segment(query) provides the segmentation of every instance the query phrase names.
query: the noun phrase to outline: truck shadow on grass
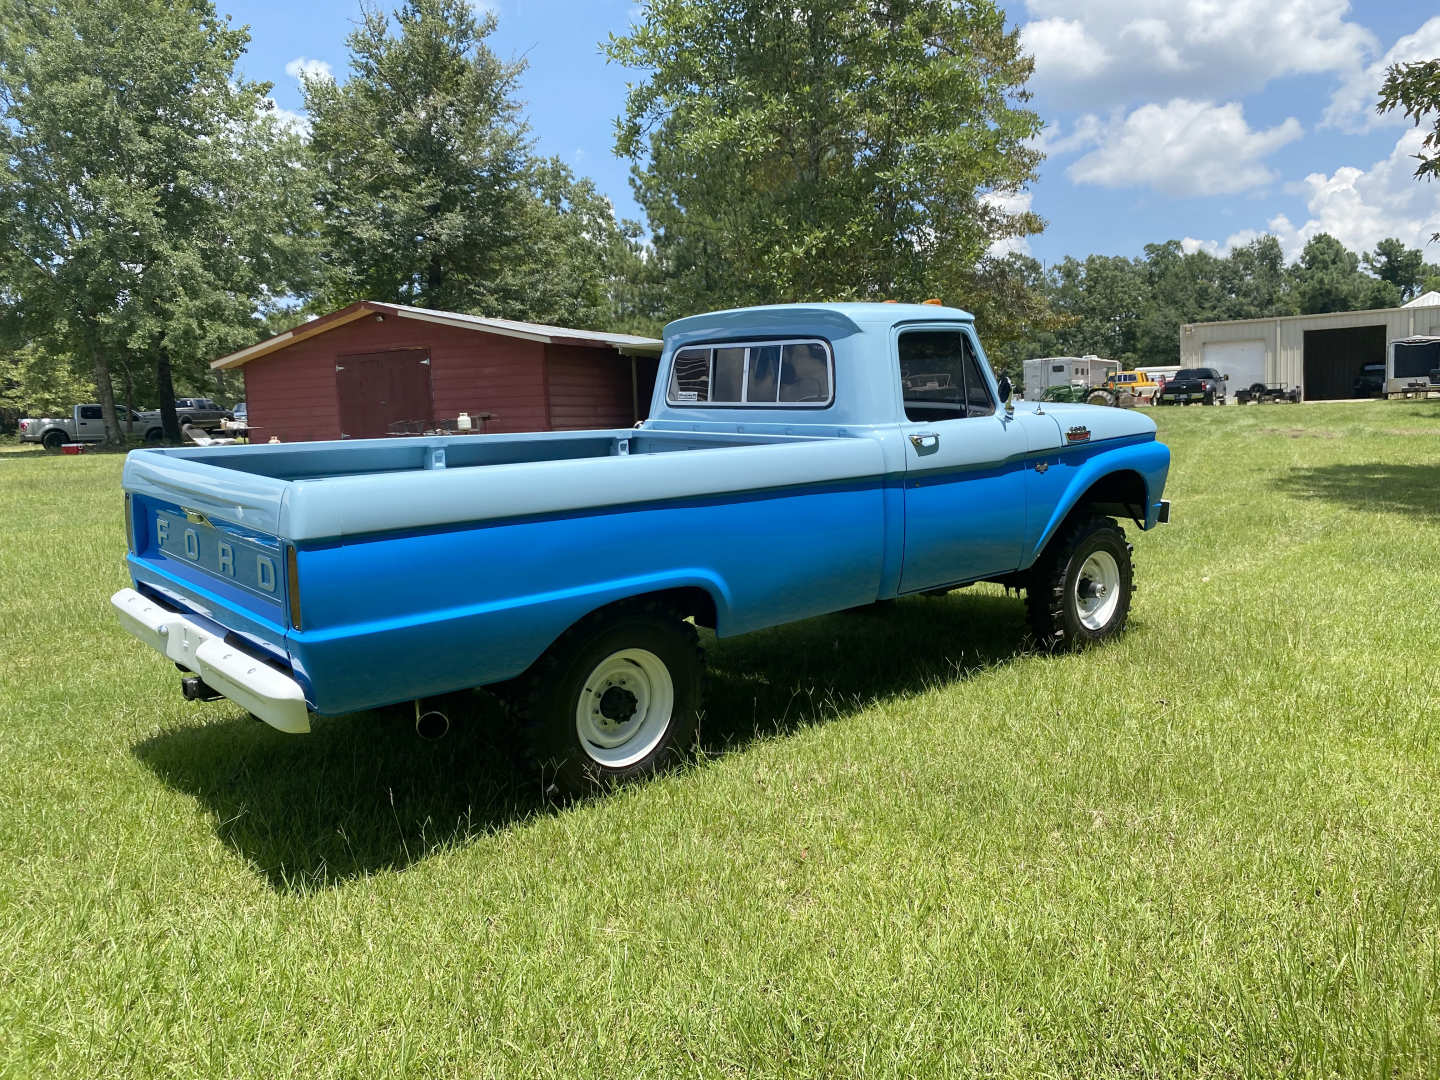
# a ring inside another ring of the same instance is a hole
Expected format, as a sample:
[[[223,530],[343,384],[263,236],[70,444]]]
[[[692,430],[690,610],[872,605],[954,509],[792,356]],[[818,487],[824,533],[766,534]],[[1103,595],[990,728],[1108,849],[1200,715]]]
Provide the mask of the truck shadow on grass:
[[[133,746],[135,756],[166,784],[199,800],[215,819],[218,838],[251,862],[277,892],[303,892],[342,885],[353,877],[402,868],[476,837],[564,809],[544,797],[537,772],[516,754],[508,719],[487,694],[457,695],[452,734],[433,744],[416,738],[411,719],[399,710],[318,721],[312,736],[284,736],[251,719],[238,717],[163,732]],[[1024,653],[1023,606],[1015,597],[962,592],[939,598],[917,598],[821,618],[724,642],[707,641],[710,669],[698,769],[761,738],[847,715],[873,703],[959,680]],[[212,708],[234,712],[228,702]]]
[[[1286,478],[1282,487],[1289,493],[1304,498],[1321,500],[1359,511],[1386,511],[1433,519],[1440,518],[1440,470],[1431,465],[1375,463],[1371,464],[1341,464],[1295,469]]]

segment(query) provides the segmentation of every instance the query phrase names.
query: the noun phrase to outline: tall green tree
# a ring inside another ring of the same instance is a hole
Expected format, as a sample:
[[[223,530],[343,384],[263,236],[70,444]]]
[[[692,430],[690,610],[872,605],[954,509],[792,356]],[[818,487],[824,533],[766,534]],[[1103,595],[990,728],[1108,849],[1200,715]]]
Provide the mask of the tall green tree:
[[[1296,264],[1292,269],[1300,313],[1309,314],[1398,306],[1401,292],[1394,284],[1363,273],[1359,270],[1360,257],[1343,246],[1341,242],[1330,234],[1320,233],[1308,240]]]
[[[1393,284],[1399,290],[1401,301],[1408,301],[1418,295],[1428,269],[1424,261],[1424,255],[1419,249],[1409,248],[1399,238],[1387,238],[1380,241],[1374,250],[1363,254],[1362,263],[1368,271],[1381,280]]]
[[[1278,238],[1271,234],[1266,234],[1243,246],[1233,249],[1222,263],[1220,273],[1225,299],[1222,312],[1214,316],[1219,319],[1241,319],[1298,314],[1298,309],[1287,275],[1284,254]]]
[[[502,61],[487,44],[498,23],[463,0],[409,0],[391,15],[368,9],[349,38],[350,76],[342,83],[311,77],[304,78],[305,105],[312,124],[309,151],[318,176],[324,274],[314,302],[328,308],[364,299],[590,326],[611,322],[611,275],[622,271],[634,256],[633,229],[626,230],[595,186],[556,161],[535,159],[517,95],[523,61]]]
[[[3,265],[0,311],[10,335],[54,354],[79,356],[92,370],[110,441],[119,441],[109,358],[126,351],[151,363],[169,438],[180,438],[173,407],[173,362],[194,366],[253,337],[257,311],[276,290],[294,287],[304,260],[297,244],[309,200],[296,179],[300,143],[272,115],[267,84],[246,81],[235,70],[249,35],[220,18],[207,0],[0,0],[0,139],[6,164],[0,172],[0,255]]]
[[[985,277],[977,272],[993,242],[1040,231],[1040,219],[1009,201],[1032,178],[1039,158],[1030,141],[1041,123],[1024,105],[1032,64],[992,0],[801,0],[788,4],[699,0],[649,0],[640,22],[605,46],[610,59],[644,74],[632,88],[617,127],[616,151],[635,161],[631,182],[651,228],[656,271],[666,284],[666,306],[673,312],[733,304],[807,299],[944,297],[958,302]]]

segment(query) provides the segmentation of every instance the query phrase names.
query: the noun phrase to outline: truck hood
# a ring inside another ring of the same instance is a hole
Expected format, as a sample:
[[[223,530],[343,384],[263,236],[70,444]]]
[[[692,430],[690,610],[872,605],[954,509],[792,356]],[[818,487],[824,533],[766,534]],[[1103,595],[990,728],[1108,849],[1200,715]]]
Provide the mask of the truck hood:
[[[1068,440],[1093,442],[1139,436],[1155,436],[1156,424],[1149,416],[1131,409],[1081,404],[1016,401],[1016,410],[1049,416],[1058,428],[1062,445],[1066,443],[1068,433],[1074,428],[1086,428],[1089,433],[1087,440]]]

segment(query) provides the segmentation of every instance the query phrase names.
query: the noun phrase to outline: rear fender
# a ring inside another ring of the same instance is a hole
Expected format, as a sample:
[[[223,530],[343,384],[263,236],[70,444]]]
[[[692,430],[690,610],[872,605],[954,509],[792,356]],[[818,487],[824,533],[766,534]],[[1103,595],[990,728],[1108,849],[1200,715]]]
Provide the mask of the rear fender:
[[[325,694],[313,703],[318,714],[334,715],[374,706],[377,702],[432,696],[471,686],[492,684],[513,678],[529,668],[567,630],[589,614],[619,602],[659,594],[676,598],[679,611],[704,619],[712,616],[723,627],[732,619],[732,593],[723,579],[707,569],[678,568],[663,573],[592,583],[581,588],[507,598],[503,603],[462,607],[398,624],[389,620],[328,630],[291,632],[287,639],[294,670]],[[699,600],[697,593],[706,594],[709,605],[683,602]],[[404,679],[395,679],[396,667],[404,672]]]

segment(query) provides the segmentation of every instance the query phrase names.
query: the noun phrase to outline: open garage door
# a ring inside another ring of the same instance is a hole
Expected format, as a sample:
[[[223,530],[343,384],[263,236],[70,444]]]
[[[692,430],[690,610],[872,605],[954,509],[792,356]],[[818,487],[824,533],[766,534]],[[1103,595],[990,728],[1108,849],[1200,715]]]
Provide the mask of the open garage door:
[[[1229,375],[1226,392],[1228,401],[1234,402],[1236,391],[1246,388],[1257,382],[1266,383],[1266,351],[1265,342],[1261,340],[1207,343],[1203,347],[1203,366],[1215,368],[1223,375]]]
[[[1309,401],[1347,399],[1355,396],[1355,381],[1366,364],[1384,364],[1386,359],[1386,326],[1376,325],[1304,332],[1303,342],[1304,398]]]

